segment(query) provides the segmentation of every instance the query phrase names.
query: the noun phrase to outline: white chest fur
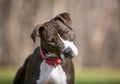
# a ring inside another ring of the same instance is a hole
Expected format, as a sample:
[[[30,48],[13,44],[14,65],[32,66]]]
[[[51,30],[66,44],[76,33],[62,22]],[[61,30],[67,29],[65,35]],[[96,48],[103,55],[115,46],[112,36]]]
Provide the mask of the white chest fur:
[[[43,61],[41,64],[40,69],[41,70],[39,78],[36,82],[38,83],[36,84],[67,84],[66,79],[66,75],[64,71],[63,70],[61,65],[57,65],[55,68],[55,66],[51,66],[47,64]]]

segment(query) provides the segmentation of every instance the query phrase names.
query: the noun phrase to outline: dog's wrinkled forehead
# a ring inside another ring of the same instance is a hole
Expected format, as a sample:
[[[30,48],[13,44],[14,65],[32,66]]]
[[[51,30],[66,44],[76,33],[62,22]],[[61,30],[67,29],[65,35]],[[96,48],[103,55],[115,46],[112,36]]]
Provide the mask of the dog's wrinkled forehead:
[[[54,18],[43,24],[43,25],[47,27],[48,30],[53,30],[50,32],[54,33],[53,32],[57,33],[65,40],[73,41],[74,39],[74,32],[71,27],[72,23],[70,18],[70,14],[68,13],[62,13],[58,15]]]
[[[63,24],[69,27],[71,27],[72,23],[70,18],[70,14],[68,13],[62,13],[58,15],[53,19],[61,21]]]

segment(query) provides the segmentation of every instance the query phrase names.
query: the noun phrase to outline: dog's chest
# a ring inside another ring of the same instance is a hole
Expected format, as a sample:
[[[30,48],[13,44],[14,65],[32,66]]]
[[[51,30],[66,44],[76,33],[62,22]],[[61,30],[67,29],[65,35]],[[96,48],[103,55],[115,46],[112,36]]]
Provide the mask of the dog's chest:
[[[66,75],[64,71],[63,70],[61,65],[57,65],[55,68],[55,66],[51,66],[47,64],[44,62],[42,62],[40,68],[41,72],[40,73],[39,79],[35,82],[37,82],[37,84],[67,84],[66,79]]]

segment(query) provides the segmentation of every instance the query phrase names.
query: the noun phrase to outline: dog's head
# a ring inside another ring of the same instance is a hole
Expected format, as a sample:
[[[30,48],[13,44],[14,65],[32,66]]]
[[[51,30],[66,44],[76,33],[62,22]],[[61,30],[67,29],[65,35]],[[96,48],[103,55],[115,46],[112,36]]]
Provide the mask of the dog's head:
[[[52,57],[57,56],[61,57],[63,54],[65,57],[69,57],[71,58],[78,55],[78,51],[76,46],[75,46],[73,42],[74,42],[75,36],[73,29],[71,27],[71,23],[70,14],[68,13],[62,13],[58,15],[49,21],[48,21],[43,24],[38,24],[33,31],[31,35],[31,37],[35,43],[37,35],[39,38],[40,36],[41,42],[42,44],[47,51],[51,54],[53,55],[49,55]]]

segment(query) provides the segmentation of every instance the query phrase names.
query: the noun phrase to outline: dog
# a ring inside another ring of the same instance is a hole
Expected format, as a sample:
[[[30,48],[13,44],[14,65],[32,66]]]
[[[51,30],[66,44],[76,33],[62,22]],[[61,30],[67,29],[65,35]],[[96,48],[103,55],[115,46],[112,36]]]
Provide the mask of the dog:
[[[32,54],[26,59],[24,64],[18,71],[16,75],[13,83],[16,84],[74,84],[75,75],[74,72],[74,68],[72,60],[72,58],[78,55],[78,50],[73,41],[74,41],[75,37],[75,34],[72,28],[71,29],[72,24],[70,16],[70,14],[66,12],[59,14],[50,20],[46,22],[43,24],[39,24],[36,26],[35,27],[31,35],[33,42],[36,42],[36,38],[39,37],[40,39],[40,46],[36,48]]]

